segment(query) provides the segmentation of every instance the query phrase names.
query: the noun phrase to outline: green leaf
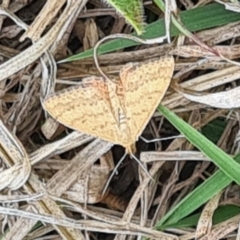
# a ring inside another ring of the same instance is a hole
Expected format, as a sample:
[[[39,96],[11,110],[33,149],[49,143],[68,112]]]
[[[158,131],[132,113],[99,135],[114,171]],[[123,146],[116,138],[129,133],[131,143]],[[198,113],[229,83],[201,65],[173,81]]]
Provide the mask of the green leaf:
[[[226,119],[217,118],[210,122],[201,129],[201,133],[214,143],[218,143],[217,142],[221,136],[227,124],[227,123]]]
[[[113,6],[117,12],[119,12],[134,29],[137,33],[139,35],[143,33],[144,29],[144,23],[143,8],[143,4],[141,0],[106,0],[109,4]]]
[[[226,10],[223,5],[217,4],[215,3],[193,9],[184,11],[179,14],[182,22],[186,28],[190,31],[197,31],[223,25],[240,20],[240,14],[238,13]],[[116,39],[101,45],[98,52],[100,54],[102,54],[125,48],[127,47],[139,45],[140,44],[128,39]],[[145,29],[145,33],[141,35],[141,38],[146,39],[150,39],[165,36],[165,31],[164,20],[160,20],[148,25]],[[78,60],[87,58],[92,56],[93,51],[91,49],[84,52],[70,57],[60,61],[62,62]],[[180,34],[180,32],[175,26],[171,25],[171,36],[176,36]],[[135,36],[137,34],[132,34]]]

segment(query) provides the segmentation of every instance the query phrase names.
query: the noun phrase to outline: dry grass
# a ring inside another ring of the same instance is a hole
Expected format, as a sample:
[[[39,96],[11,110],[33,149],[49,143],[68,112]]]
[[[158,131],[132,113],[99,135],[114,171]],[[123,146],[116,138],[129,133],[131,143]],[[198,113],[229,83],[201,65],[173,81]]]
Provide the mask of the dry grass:
[[[0,176],[0,194],[1,232],[2,239],[138,239],[144,236],[153,239],[215,239],[219,238],[236,239],[240,216],[230,217],[212,228],[212,215],[219,205],[239,205],[239,187],[233,184],[210,200],[205,206],[199,221],[180,228],[170,227],[167,232],[155,230],[153,226],[174,206],[195,189],[198,185],[215,172],[216,168],[209,160],[184,138],[174,138],[162,142],[148,143],[141,140],[137,143],[137,156],[145,165],[155,182],[145,174],[134,160],[127,157],[118,168],[103,197],[102,193],[111,172],[124,154],[124,148],[68,129],[49,118],[42,108],[41,101],[48,89],[53,87],[52,78],[56,83],[56,91],[64,88],[90,75],[99,75],[92,58],[56,65],[56,61],[89,49],[95,46],[99,39],[111,34],[120,33],[131,34],[131,29],[121,17],[100,0],[52,1],[3,1],[1,13],[9,17],[0,16],[1,31],[0,36],[1,61],[0,72],[0,155],[2,162]],[[98,57],[103,70],[109,77],[117,75],[123,64],[130,62],[139,62],[164,55],[168,53],[175,56],[175,79],[181,87],[194,91],[218,92],[227,88],[237,91],[240,72],[239,66],[229,60],[235,61],[239,58],[240,52],[238,41],[240,29],[238,22],[194,33],[198,39],[212,48],[213,52],[205,51],[201,46],[193,44],[188,37],[174,37],[172,44],[156,44],[133,47],[128,51],[119,51]],[[205,99],[201,96],[193,102],[170,88],[161,104],[172,110],[196,129],[202,129],[215,141],[216,145],[229,154],[234,155],[239,152],[239,119],[238,92],[226,92],[221,98],[225,99],[217,108],[206,106],[204,102],[214,106],[219,103],[213,95]],[[179,134],[159,113],[155,113],[144,132],[143,137],[150,139],[175,136]],[[156,5],[146,2],[145,8],[150,17],[155,16],[163,17]],[[179,6],[188,9],[194,6],[193,1],[178,1]],[[227,61],[218,61],[222,54]],[[229,108],[224,107],[227,101]],[[56,79],[52,76],[57,73]]]

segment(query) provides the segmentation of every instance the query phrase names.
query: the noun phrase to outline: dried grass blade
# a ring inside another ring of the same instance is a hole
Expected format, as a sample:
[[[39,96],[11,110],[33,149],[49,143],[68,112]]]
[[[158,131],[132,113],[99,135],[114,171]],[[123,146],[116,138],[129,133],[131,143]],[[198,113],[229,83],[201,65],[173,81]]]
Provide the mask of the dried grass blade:
[[[4,171],[4,172],[1,173],[0,189],[2,189],[6,187],[6,182],[8,182],[8,187],[12,189],[17,189],[21,187],[27,180],[30,174],[31,170],[31,166],[29,157],[23,146],[16,136],[15,136],[5,127],[4,123],[0,120],[0,133],[1,131],[0,138],[0,149],[1,153],[0,154],[3,160],[8,166],[13,168]]]
[[[183,92],[182,91],[183,96],[192,101],[204,104],[217,108],[222,108],[226,109],[239,108],[240,106],[240,87],[237,87],[235,88],[227,91],[214,93],[209,94],[205,94],[201,96],[194,95]]]
[[[34,62],[39,58],[40,58],[43,53],[46,52],[53,43],[62,29],[65,29],[64,25],[69,23],[69,18],[71,18],[75,13],[79,11],[78,7],[79,3],[79,2],[83,2],[86,0],[79,0],[77,1],[68,1],[68,3],[61,16],[56,23],[46,35],[44,36],[30,47],[16,56],[12,58],[6,62],[1,65],[0,66],[0,81],[1,81],[22,69]]]

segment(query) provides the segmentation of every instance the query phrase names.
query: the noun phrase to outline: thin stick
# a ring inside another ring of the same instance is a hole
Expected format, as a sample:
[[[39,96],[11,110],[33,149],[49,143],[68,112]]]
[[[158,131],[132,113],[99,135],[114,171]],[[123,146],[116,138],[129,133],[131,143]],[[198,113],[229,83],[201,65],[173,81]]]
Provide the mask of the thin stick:
[[[150,39],[142,39],[138,37],[129,35],[127,34],[114,34],[105,37],[97,42],[98,43],[94,46],[93,53],[94,60],[96,67],[101,75],[106,79],[106,80],[111,81],[102,70],[100,67],[97,56],[97,51],[100,45],[105,41],[109,39],[121,38],[128,39],[144,44],[149,44],[162,43],[166,38],[166,36]]]

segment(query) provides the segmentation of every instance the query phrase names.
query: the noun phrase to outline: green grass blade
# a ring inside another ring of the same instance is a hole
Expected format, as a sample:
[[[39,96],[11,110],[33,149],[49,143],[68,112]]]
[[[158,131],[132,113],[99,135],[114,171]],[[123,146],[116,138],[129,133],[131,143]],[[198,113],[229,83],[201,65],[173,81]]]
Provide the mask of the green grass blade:
[[[162,113],[164,117],[168,119],[190,142],[213,161],[213,163],[217,165],[226,175],[237,183],[240,184],[240,165],[230,156],[205,137],[199,132],[184,121],[181,119],[175,114],[166,108],[160,105],[159,109]]]
[[[182,219],[194,211],[230,184],[235,177],[236,177],[238,181],[240,177],[239,173],[240,165],[237,163],[240,163],[240,154],[235,157],[236,162],[228,155],[201,134],[196,130],[186,123],[176,115],[163,106],[159,107],[159,109],[168,120],[191,142],[210,158],[213,159],[214,163],[219,162],[219,153],[224,153],[220,157],[222,162],[223,168],[221,167],[215,174],[210,177],[199,186],[172,209],[157,223],[156,228],[161,229],[163,225],[167,225],[175,223]],[[236,169],[232,170],[233,164]],[[228,175],[226,175],[226,170],[227,168]],[[223,156],[227,156],[226,160]],[[233,172],[235,172],[233,177],[232,174]],[[201,145],[204,145],[203,149]]]
[[[180,202],[173,208],[156,224],[155,228],[160,229],[167,225],[172,225],[176,223],[180,220],[184,218],[193,212],[205,203],[222,190],[229,185],[232,181],[223,171],[219,170],[206,180],[200,185],[195,189]],[[240,163],[240,153],[235,159],[236,161]]]
[[[229,219],[236,216],[236,215],[240,214],[240,207],[236,205],[233,205],[229,204],[231,205],[226,205],[218,207],[215,211],[213,217],[213,223],[214,225],[220,223]],[[162,229],[171,228],[179,228],[196,227],[198,223],[200,216],[200,212],[189,217],[183,219],[179,221],[174,224],[168,225],[164,225],[163,224]]]
[[[190,31],[197,31],[207,29],[213,27],[224,25],[229,23],[239,21],[240,19],[240,14],[238,13],[226,10],[223,5],[217,4],[213,3],[215,4],[211,4],[193,9],[181,12],[180,15],[182,22],[186,28]],[[128,39],[116,39],[101,45],[98,52],[100,54],[106,53],[125,48],[127,47],[139,45],[140,44]],[[165,31],[164,20],[160,20],[148,25],[145,29],[145,33],[141,35],[141,38],[146,39],[150,39],[163,36],[165,35]],[[86,58],[91,57],[93,52],[91,49],[84,52],[70,57],[66,59],[61,61],[62,62],[69,61],[78,60]],[[176,36],[181,33],[175,26],[171,25],[171,36]]]

